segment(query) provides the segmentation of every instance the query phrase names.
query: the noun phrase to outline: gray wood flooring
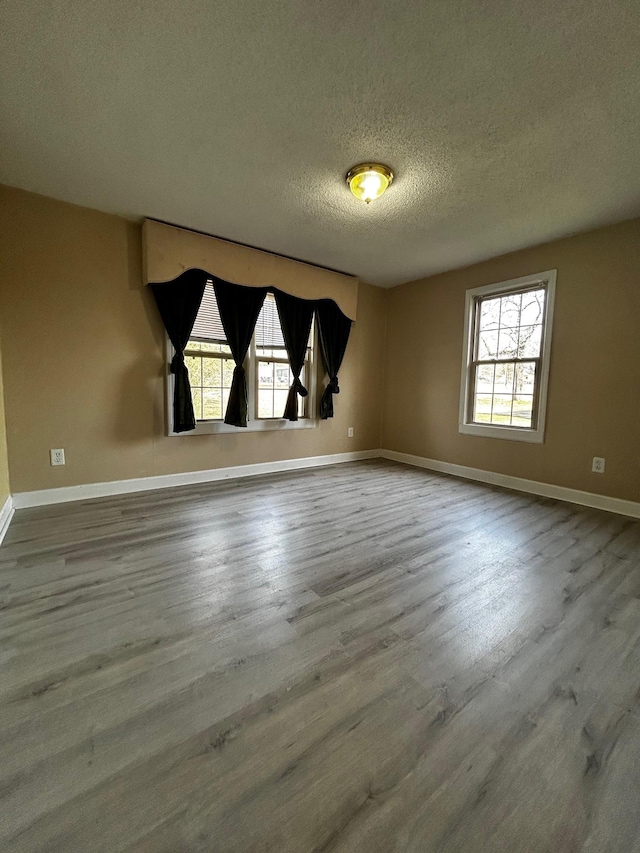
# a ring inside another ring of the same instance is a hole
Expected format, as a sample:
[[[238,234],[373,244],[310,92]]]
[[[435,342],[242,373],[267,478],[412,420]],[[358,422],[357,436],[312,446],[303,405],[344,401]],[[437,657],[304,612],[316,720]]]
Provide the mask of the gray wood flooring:
[[[640,522],[376,460],[290,474],[112,498],[17,512],[0,553],[0,851],[206,853],[476,853],[483,851],[621,853],[640,851]]]

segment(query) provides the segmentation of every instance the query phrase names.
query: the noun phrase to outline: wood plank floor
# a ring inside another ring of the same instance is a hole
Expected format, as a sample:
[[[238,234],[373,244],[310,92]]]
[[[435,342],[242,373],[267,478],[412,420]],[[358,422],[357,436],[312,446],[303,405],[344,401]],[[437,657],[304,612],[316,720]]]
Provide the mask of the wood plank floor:
[[[482,851],[620,853],[640,852],[640,522],[376,460],[290,474],[126,496],[17,512],[0,553],[0,851],[276,853],[478,853]]]

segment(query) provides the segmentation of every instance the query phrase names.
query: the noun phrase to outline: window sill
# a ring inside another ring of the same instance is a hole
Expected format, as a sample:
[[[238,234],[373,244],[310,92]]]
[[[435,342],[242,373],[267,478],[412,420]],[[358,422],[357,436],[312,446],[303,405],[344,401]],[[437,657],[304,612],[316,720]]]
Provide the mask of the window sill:
[[[248,432],[277,431],[314,428],[318,424],[315,418],[302,418],[297,421],[290,421],[283,419],[275,419],[253,420],[249,421],[246,428],[226,424],[221,421],[206,421],[198,422],[194,430],[179,433],[169,432],[169,437],[185,437],[199,435],[206,435],[232,433],[237,435]]]
[[[532,443],[543,443],[544,439],[544,433],[542,429],[537,430],[524,428],[516,428],[508,426],[488,425],[464,423],[459,423],[459,432],[464,434],[484,437],[511,440]]]

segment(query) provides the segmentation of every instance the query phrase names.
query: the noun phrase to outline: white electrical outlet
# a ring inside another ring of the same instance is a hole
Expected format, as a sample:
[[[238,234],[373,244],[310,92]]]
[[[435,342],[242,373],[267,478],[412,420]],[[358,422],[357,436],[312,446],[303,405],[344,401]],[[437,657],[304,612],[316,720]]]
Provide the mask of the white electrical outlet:
[[[53,466],[65,466],[65,453],[64,449],[50,449],[50,464]]]
[[[594,457],[592,464],[592,472],[603,474],[605,471],[605,459],[600,457]]]
[[[349,427],[348,430],[348,437],[350,437],[350,438],[354,436],[354,429],[353,427]]]

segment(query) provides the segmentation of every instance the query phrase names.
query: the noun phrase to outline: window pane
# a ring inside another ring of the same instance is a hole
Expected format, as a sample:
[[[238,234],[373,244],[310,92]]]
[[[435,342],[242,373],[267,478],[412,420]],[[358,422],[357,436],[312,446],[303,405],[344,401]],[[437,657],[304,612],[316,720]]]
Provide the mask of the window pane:
[[[205,386],[210,386],[219,387],[221,384],[221,359],[213,357],[206,357],[202,359],[203,366],[202,371],[202,384]]]
[[[501,328],[499,334],[498,358],[505,358],[512,359],[518,357],[518,328],[513,328],[505,329]]]
[[[493,386],[495,369],[495,365],[480,365],[476,367],[476,376],[475,389],[476,393],[488,392],[490,395],[493,390]]]
[[[478,360],[494,359],[497,355],[498,341],[498,331],[489,331],[487,332],[480,332],[478,350]]]
[[[522,294],[522,302],[521,317],[520,321],[522,325],[527,325],[542,324],[544,317],[544,311],[545,297],[546,293],[544,289],[539,289]]]
[[[536,325],[534,326],[523,326],[520,330],[519,353],[519,357],[538,357],[540,354],[542,331],[542,326]]]
[[[258,356],[264,356],[283,360],[288,361],[286,350],[278,348],[274,348],[256,347],[256,352]]]
[[[474,409],[473,420],[477,422],[490,422],[492,399],[491,395],[486,395],[476,394],[474,402]]]
[[[283,417],[288,394],[288,390],[277,390],[274,392],[273,417],[279,418]]]
[[[259,357],[273,358],[288,361],[286,350],[270,347],[256,346],[256,355]]]
[[[481,331],[489,330],[493,330],[498,328],[500,312],[500,298],[490,299],[482,301],[480,312],[480,323],[479,327]]]
[[[224,359],[223,364],[223,383],[224,387],[229,388],[231,387],[235,365],[234,361],[231,359]]]
[[[535,362],[520,364],[505,364],[478,366],[476,376],[476,392],[474,397],[473,422],[524,427],[532,427],[533,391],[535,372]],[[490,371],[496,371],[492,387],[489,382]]]
[[[509,424],[511,419],[511,408],[513,398],[511,394],[494,394],[493,399],[493,408],[491,420],[492,423],[501,424]]]
[[[199,387],[192,387],[191,390],[192,400],[194,411],[195,420],[202,419],[202,389]]]
[[[293,381],[290,369],[288,365],[276,364],[274,365],[275,371],[275,387],[281,389],[288,389]]]
[[[512,394],[514,386],[514,376],[515,372],[513,363],[506,363],[495,365],[494,393]]]
[[[513,426],[526,427],[531,427],[532,423],[532,419],[533,395],[518,395],[514,398],[513,409],[513,415],[512,422]]]
[[[202,393],[203,399],[203,419],[220,419],[223,417],[222,404],[222,393],[220,389],[208,388],[204,388]]]
[[[274,366],[272,362],[266,362],[260,361],[258,364],[258,382],[259,388],[272,388],[274,383],[274,373],[273,375]]]
[[[535,373],[536,367],[535,362],[524,362],[516,365],[515,374],[515,385],[514,389],[517,394],[534,394]]]
[[[258,418],[273,418],[273,391],[270,389],[258,389]]]
[[[500,328],[507,327],[517,327],[520,322],[520,314],[522,294],[518,293],[505,296],[501,298]]]
[[[223,359],[216,359],[212,361],[212,372],[213,384],[218,385],[224,385],[223,376]]]
[[[544,289],[506,295],[498,298],[481,301],[479,328],[477,334],[477,360],[510,359],[528,357],[539,357],[541,348],[542,326],[544,315],[544,304],[546,293]]]
[[[207,341],[201,341],[193,339],[188,342],[186,349],[190,351],[195,351],[215,353],[221,353],[230,355],[231,351],[228,345]]]
[[[202,383],[202,368],[201,370],[202,359],[196,356],[194,357],[188,356],[190,357],[185,357],[185,364],[188,370],[190,383],[193,386],[200,386]]]

